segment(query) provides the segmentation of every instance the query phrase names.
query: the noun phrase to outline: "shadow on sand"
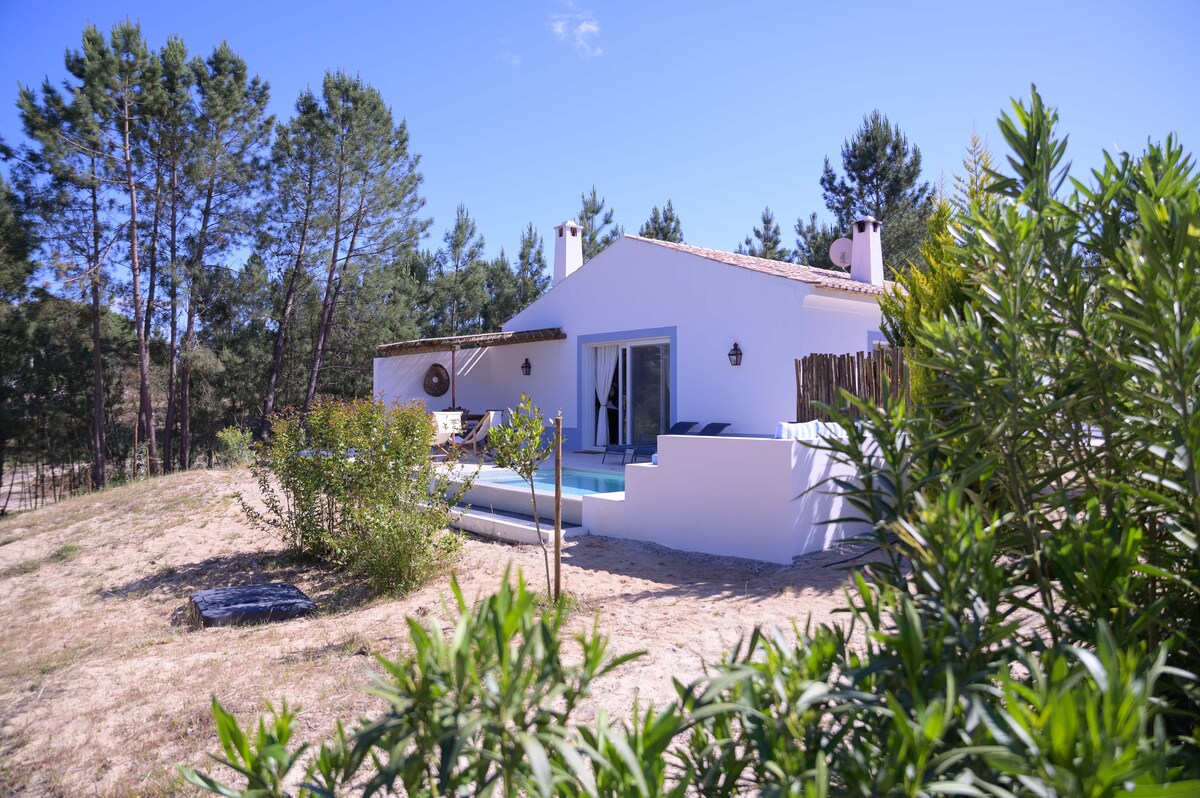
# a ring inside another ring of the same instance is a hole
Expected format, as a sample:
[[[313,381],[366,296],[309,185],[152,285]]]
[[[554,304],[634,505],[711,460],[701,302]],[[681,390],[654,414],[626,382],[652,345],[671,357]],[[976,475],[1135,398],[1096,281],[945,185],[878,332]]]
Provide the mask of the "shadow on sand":
[[[106,599],[128,599],[160,594],[165,598],[176,598],[185,602],[191,594],[201,590],[264,583],[286,582],[296,584],[315,602],[322,613],[339,612],[358,607],[370,598],[371,594],[365,582],[321,561],[286,551],[251,552],[213,557],[197,562],[165,567],[154,573],[119,586],[100,591],[99,596]],[[187,625],[186,605],[176,609],[172,615],[171,625]]]
[[[841,544],[825,551],[798,557],[790,566],[739,558],[675,550],[652,543],[588,535],[569,540],[563,551],[563,564],[589,571],[603,571],[653,583],[653,587],[622,593],[620,597],[627,601],[669,598],[740,598],[758,602],[790,590],[795,593],[812,591],[820,595],[827,595],[840,591],[851,566],[869,560],[870,547],[857,544]]]

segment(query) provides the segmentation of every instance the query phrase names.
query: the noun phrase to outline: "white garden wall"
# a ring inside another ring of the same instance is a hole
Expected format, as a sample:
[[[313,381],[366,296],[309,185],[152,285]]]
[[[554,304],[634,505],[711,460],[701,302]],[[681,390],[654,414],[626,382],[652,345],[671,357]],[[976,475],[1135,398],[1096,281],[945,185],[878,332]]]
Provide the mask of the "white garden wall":
[[[862,522],[822,523],[833,518],[858,517],[841,496],[832,494],[833,484],[824,484],[830,477],[853,478],[853,469],[832,460],[826,452],[793,440],[687,436],[660,436],[658,465],[636,464],[626,467],[626,492],[583,496],[583,524],[594,534],[648,541],[673,548],[788,564],[797,555],[823,550],[836,541],[868,531]]]

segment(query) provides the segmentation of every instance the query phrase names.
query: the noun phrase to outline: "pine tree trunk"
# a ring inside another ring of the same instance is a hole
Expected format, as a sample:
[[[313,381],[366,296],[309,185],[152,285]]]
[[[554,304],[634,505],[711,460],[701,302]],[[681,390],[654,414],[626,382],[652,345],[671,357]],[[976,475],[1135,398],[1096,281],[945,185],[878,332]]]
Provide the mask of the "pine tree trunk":
[[[153,318],[158,270],[158,257],[159,253],[158,240],[161,217],[162,181],[160,172],[156,177],[156,185],[153,197],[153,209],[149,247],[149,256],[147,290],[147,297],[144,315],[144,336],[147,341],[152,337]]]
[[[169,236],[170,278],[169,296],[170,312],[170,329],[166,416],[164,426],[164,470],[170,472],[174,470],[173,450],[177,408],[178,341],[178,253],[177,244],[178,220],[177,210],[178,194],[177,165],[173,165],[171,179],[171,215]]]
[[[129,232],[133,304],[137,344],[139,380],[140,418],[145,430],[145,440],[148,451],[148,467],[151,477],[158,473],[156,458],[157,454],[154,413],[149,381],[149,353],[144,329],[140,322],[143,313],[141,296],[137,206],[137,187],[134,171],[131,131],[133,113],[127,91],[123,101],[121,117],[123,145],[122,153],[125,169],[126,187],[130,203]]]
[[[187,364],[187,353],[191,350],[194,333],[195,314],[194,309],[196,299],[194,281],[189,293],[186,325],[181,344],[181,349],[185,357],[179,380],[180,468],[185,471],[190,468],[191,426],[190,394],[192,370]]]
[[[269,433],[269,420],[274,411],[278,379],[285,349],[288,329],[295,302],[295,291],[303,265],[303,260],[306,248],[309,224],[308,219],[311,202],[306,209],[298,251],[286,285],[285,294],[274,344],[273,357],[268,375],[266,395],[263,408],[262,422],[256,433],[256,440],[265,441]]]
[[[343,211],[344,171],[339,171],[337,183],[333,243],[329,264],[326,285],[314,344],[313,361],[302,409],[304,413],[310,409],[316,393],[325,343],[333,313],[333,306],[338,292],[336,286],[338,271],[338,257],[343,219]]]
[[[106,483],[106,465],[102,351],[101,347],[100,302],[100,285],[101,281],[100,264],[100,230],[98,188],[93,184],[90,191],[93,229],[90,283],[92,334],[92,363],[93,367],[91,445],[92,452],[91,473],[93,489],[102,489]],[[97,161],[93,156],[92,165],[94,175]]]
[[[217,169],[214,156],[201,219],[201,223],[193,265],[193,277],[190,286],[187,319],[182,345],[184,352],[189,352],[195,347],[195,336],[196,308],[198,301],[197,278],[203,268],[203,261],[206,247],[216,180]],[[182,470],[190,469],[191,431],[191,412],[190,403],[192,368],[185,362],[182,372],[180,390],[180,411],[181,421],[180,444],[181,448],[180,457]]]

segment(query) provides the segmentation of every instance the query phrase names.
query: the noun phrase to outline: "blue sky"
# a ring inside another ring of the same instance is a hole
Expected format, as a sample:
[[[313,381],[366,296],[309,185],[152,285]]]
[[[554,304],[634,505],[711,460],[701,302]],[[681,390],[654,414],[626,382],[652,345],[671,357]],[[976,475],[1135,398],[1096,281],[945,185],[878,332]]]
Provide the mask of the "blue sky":
[[[420,154],[433,245],[462,202],[469,207],[493,255],[503,246],[513,256],[522,227],[531,220],[547,238],[553,225],[577,214],[580,193],[595,184],[628,232],[635,232],[654,206],[673,200],[689,244],[733,250],[770,204],[790,244],[795,217],[824,209],[817,180],[826,154],[838,163],[839,147],[874,107],[884,111],[922,149],[925,179],[936,181],[957,171],[973,125],[1003,152],[995,117],[1035,82],[1048,102],[1058,107],[1077,176],[1099,162],[1102,148],[1136,150],[1175,131],[1189,149],[1199,150],[1200,2],[1008,2],[1004,3],[602,2],[595,0],[472,3],[402,2],[237,2],[171,3],[142,0],[0,0],[0,134],[9,144],[22,140],[15,104],[17,84],[63,79],[62,52],[77,45],[88,21],[106,30],[125,16],[138,20],[152,47],[177,33],[197,55],[226,39],[271,86],[273,113],[287,118],[301,89],[319,85],[325,69],[344,69],[375,85],[410,129],[412,148]]]

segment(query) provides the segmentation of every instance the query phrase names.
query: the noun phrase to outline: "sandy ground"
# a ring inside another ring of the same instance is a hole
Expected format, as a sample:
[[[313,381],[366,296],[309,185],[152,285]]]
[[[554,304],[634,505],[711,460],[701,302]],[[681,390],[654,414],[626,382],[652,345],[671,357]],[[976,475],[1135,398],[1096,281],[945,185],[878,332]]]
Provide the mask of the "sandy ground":
[[[377,666],[367,653],[397,654],[406,644],[405,617],[441,616],[451,598],[448,575],[401,600],[364,600],[363,588],[330,569],[292,563],[276,538],[248,527],[236,502],[237,493],[258,494],[246,471],[202,471],[162,478],[76,499],[0,521],[0,795],[191,795],[174,770],[177,764],[199,765],[218,746],[208,704],[214,695],[237,716],[248,720],[282,698],[299,708],[298,738],[319,741],[339,719],[352,720],[381,706],[361,690]],[[829,613],[842,602],[844,548],[806,557],[789,567],[673,551],[649,544],[586,536],[565,542],[564,586],[580,599],[568,626],[572,632],[587,630],[597,618],[614,654],[643,649],[649,653],[603,680],[583,718],[602,707],[612,715],[626,716],[634,699],[661,704],[673,699],[672,676],[687,682],[702,675],[704,662],[716,662],[756,625],[844,619]],[[291,581],[307,592],[323,609],[309,618],[255,627],[199,630],[186,624],[185,601],[196,590],[262,581]],[[494,591],[510,562],[537,588],[545,583],[541,550],[469,538],[454,570],[468,598]]]

